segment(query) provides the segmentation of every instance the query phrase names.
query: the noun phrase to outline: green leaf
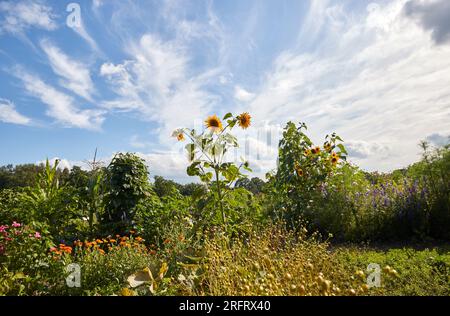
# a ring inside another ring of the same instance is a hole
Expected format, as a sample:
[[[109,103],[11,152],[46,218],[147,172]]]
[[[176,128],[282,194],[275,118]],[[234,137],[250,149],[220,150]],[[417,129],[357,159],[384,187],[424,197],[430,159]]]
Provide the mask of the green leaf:
[[[223,120],[225,120],[233,116],[232,113],[228,112],[230,113],[225,114],[225,117],[224,115]]]
[[[230,128],[233,128],[237,122],[236,120],[228,120],[227,123],[229,124]]]
[[[343,144],[338,144],[337,146],[340,150],[340,152],[346,155],[348,154]]]

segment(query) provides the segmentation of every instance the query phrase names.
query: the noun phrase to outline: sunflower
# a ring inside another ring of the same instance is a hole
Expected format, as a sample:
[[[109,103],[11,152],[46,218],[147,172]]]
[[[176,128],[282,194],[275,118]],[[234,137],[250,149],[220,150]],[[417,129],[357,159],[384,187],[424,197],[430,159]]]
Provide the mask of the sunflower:
[[[251,123],[251,117],[248,112],[244,112],[237,117],[239,126],[244,129],[245,129],[249,127]]]
[[[331,163],[334,165],[336,165],[339,159],[339,157],[334,151],[331,156]]]
[[[211,128],[214,132],[218,133],[218,132],[222,131],[223,127],[221,120],[216,116],[218,115],[211,115],[213,116],[209,116],[205,121],[206,125],[207,128]]]
[[[182,129],[178,129],[176,130],[172,133],[172,137],[176,137],[178,141],[184,141],[185,139],[184,134]]]
[[[306,149],[304,152],[305,156],[309,156],[311,154],[311,150],[310,149]]]
[[[319,154],[320,152],[320,148],[321,147],[317,146],[315,148],[315,154]]]
[[[324,149],[328,152],[330,152],[332,148],[331,149],[331,144],[327,142],[327,143],[324,144]]]
[[[295,162],[294,164],[294,168],[298,176],[301,177],[305,174],[304,173],[300,166],[298,162]]]

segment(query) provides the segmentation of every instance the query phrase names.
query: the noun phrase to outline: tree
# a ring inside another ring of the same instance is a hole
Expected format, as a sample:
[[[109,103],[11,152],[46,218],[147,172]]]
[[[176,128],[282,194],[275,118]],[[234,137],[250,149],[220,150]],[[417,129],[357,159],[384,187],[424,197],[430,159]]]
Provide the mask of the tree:
[[[253,193],[253,194],[257,194],[261,193],[265,184],[265,182],[259,178],[255,177],[254,177],[250,179],[246,178],[243,178],[236,181],[235,187],[238,188],[244,188]]]
[[[155,176],[154,179],[155,179],[154,183],[153,188],[155,192],[160,198],[165,196],[169,196],[175,192],[179,192],[182,187],[183,186],[171,180],[165,179],[161,176]]]

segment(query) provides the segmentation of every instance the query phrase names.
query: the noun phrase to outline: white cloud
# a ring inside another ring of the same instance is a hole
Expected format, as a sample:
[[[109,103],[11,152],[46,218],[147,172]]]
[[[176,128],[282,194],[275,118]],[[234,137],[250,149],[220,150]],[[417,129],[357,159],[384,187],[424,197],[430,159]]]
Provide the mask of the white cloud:
[[[0,121],[8,123],[18,124],[21,125],[27,125],[31,123],[31,119],[21,114],[16,111],[15,106],[11,101],[4,99],[0,98]]]
[[[364,141],[355,141],[349,140],[351,141],[344,142],[349,155],[349,159],[355,158],[357,159],[366,158],[373,155],[382,156],[385,158],[388,156],[389,150],[391,150],[388,145],[374,142],[375,143],[371,143]]]
[[[104,5],[104,1],[102,0],[93,0],[93,3],[92,4],[94,9],[96,9]]]
[[[33,96],[40,99],[45,104],[48,106],[46,113],[47,115],[56,119],[58,123],[62,124],[67,127],[75,127],[93,130],[99,130],[104,119],[102,111],[90,109],[82,110],[77,107],[73,98],[57,90],[44,82],[38,77],[29,73],[19,68],[15,73],[16,77],[22,80],[26,91]]]
[[[75,162],[72,162],[66,159],[62,159],[58,157],[53,157],[55,158],[48,159],[49,163],[51,167],[55,166],[56,161],[58,160],[58,169],[60,170],[69,169],[69,170],[75,165],[79,165]],[[46,160],[44,160],[36,162],[36,165],[44,165],[46,164]]]
[[[210,78],[217,74],[213,71],[194,75],[190,74],[188,60],[182,44],[176,41],[163,41],[154,35],[146,34],[136,43],[130,43],[129,48],[130,59],[116,65],[109,63],[103,64],[99,73],[106,78],[112,89],[118,95],[118,99],[103,103],[105,107],[118,110],[137,111],[141,118],[160,123],[160,135],[161,139],[167,140],[173,129],[183,126],[192,126],[195,120],[206,115],[209,111],[214,100],[214,98],[202,88]]]
[[[64,79],[60,81],[61,86],[70,90],[90,101],[92,101],[92,95],[95,91],[91,78],[89,69],[82,63],[71,59],[70,57],[65,54],[56,46],[47,40],[41,41],[41,46],[48,58],[53,71]]]
[[[255,121],[265,119],[284,124],[287,120],[306,121],[314,140],[322,142],[323,135],[335,131],[346,140],[354,139],[371,144],[383,144],[385,150],[360,160],[363,168],[386,170],[402,167],[418,159],[418,141],[437,131],[449,133],[450,109],[450,58],[450,46],[434,46],[431,37],[412,21],[403,15],[404,0],[399,0],[375,6],[363,17],[350,24],[343,23],[336,32],[336,23],[327,23],[329,17],[324,16],[325,21],[317,23],[327,30],[316,30],[312,33],[327,34],[317,50],[307,53],[301,50],[287,50],[279,55],[250,106]],[[389,159],[383,159],[388,148]]]
[[[188,165],[187,158],[177,152],[163,151],[165,152],[147,153],[149,154],[141,153],[137,153],[138,156],[145,160],[146,163],[149,167],[151,177],[158,175],[169,178],[181,183],[192,182],[198,182],[198,177],[190,177],[186,176],[186,169]]]
[[[234,96],[237,100],[245,102],[247,102],[253,99],[255,95],[255,94],[249,92],[243,88],[238,86],[235,86]]]
[[[56,29],[57,25],[55,21],[55,15],[52,10],[52,8],[42,3],[42,1],[2,1],[0,4],[0,12],[3,12],[3,19],[0,20],[0,32],[6,32],[15,34],[19,34],[32,27],[43,29],[50,31]]]

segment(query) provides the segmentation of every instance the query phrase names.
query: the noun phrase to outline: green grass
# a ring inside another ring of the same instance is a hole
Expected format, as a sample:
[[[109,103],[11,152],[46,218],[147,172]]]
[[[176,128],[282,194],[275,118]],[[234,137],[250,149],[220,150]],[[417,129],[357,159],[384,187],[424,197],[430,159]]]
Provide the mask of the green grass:
[[[378,263],[382,267],[389,266],[398,271],[398,277],[385,279],[386,272],[381,271],[381,288],[371,288],[368,294],[375,295],[450,295],[450,247],[446,246],[425,248],[415,245],[408,247],[387,249],[386,247],[381,248],[373,248],[353,246],[345,246],[337,247],[334,251],[342,263],[349,269],[359,269],[365,271],[369,263]]]

